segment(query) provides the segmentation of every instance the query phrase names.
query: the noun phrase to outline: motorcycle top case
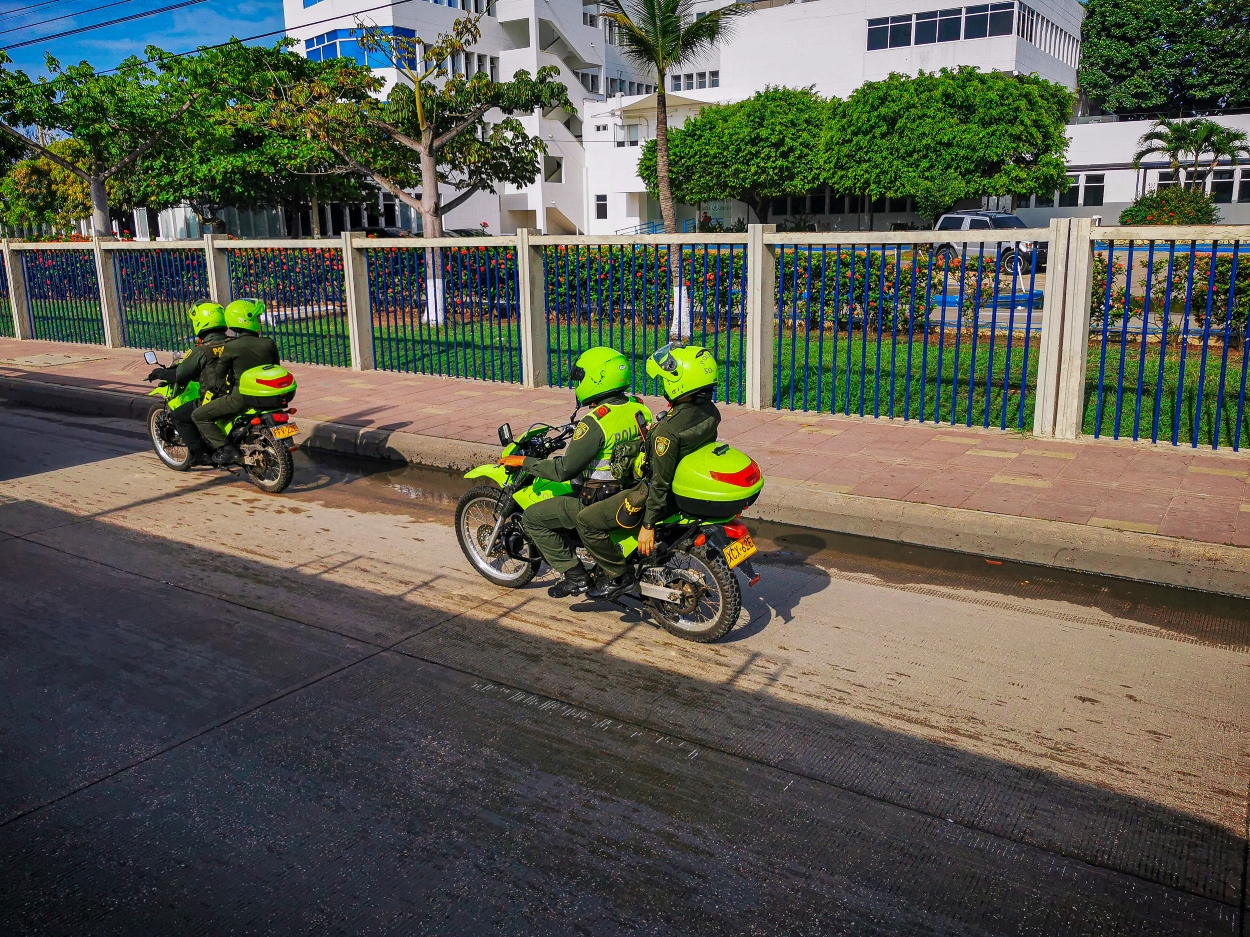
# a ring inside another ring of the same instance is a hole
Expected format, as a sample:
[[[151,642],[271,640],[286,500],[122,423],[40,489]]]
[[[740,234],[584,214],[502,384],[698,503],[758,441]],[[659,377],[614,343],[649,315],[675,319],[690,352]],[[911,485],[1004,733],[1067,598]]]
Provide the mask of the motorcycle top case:
[[[724,518],[734,516],[755,502],[762,490],[764,479],[758,464],[746,454],[722,442],[711,442],[685,457],[678,465],[674,478],[672,489],[678,508],[688,515],[704,518]]]
[[[239,393],[254,397],[285,398],[287,402],[294,397],[297,386],[294,376],[286,369],[280,365],[264,365],[247,369],[239,378]],[[285,402],[274,401],[279,406],[284,406]]]

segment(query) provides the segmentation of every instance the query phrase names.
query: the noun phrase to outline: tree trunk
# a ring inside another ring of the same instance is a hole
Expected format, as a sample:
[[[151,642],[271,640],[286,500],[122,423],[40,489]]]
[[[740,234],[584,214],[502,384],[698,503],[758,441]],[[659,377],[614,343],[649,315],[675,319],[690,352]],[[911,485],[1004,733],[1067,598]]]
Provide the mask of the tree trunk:
[[[433,128],[429,127],[422,131],[422,148],[419,152],[422,187],[420,208],[423,226],[423,236],[427,238],[442,237],[443,230],[439,208],[439,185],[436,156],[433,150]]]
[[[661,72],[658,76],[657,97],[656,101],[657,183],[661,211],[666,233],[676,234],[675,209],[670,185],[667,107],[665,88],[666,75]]]
[[[310,212],[311,230],[313,238],[320,238],[322,234],[320,210],[320,205],[316,183],[314,178],[312,187],[310,205]]]
[[[112,237],[112,227],[107,193],[104,179],[96,174],[89,178],[89,188],[92,205],[92,225],[95,235],[99,237]]]

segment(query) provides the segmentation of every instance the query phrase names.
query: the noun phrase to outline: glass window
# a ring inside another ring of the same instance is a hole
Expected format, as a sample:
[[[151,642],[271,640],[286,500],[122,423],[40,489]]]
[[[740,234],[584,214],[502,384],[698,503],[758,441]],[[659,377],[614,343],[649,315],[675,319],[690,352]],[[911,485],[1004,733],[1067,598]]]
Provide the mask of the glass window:
[[[708,72],[709,80],[709,87],[716,88],[714,87],[719,87],[719,70]]]
[[[1012,35],[1014,23],[1014,2],[991,3],[989,17],[989,36],[995,36]]]
[[[790,196],[790,214],[794,215],[807,214],[807,196]]]
[[[1233,199],[1234,187],[1234,172],[1231,168],[1224,170],[1215,170],[1212,175],[1211,194],[1214,202],[1224,204],[1231,203]]]
[[[601,220],[606,220],[608,216],[607,203],[607,194],[597,194],[595,197],[596,219]]]
[[[845,196],[835,194],[830,196],[829,200],[828,211],[829,214],[846,214]]]
[[[962,8],[939,10],[939,18],[937,42],[957,41],[961,38],[962,22]]]
[[[1238,203],[1250,203],[1250,170],[1242,169],[1240,175],[1241,175],[1238,193]]]
[[[788,207],[788,198],[784,196],[772,198],[770,210],[771,214],[776,215],[786,215]]]
[[[1174,175],[1171,171],[1159,171],[1157,178],[1157,187],[1162,188],[1177,184]]]
[[[706,79],[706,72],[700,72],[696,74],[697,88],[702,89],[707,88]]]
[[[938,17],[937,11],[916,14],[915,19],[913,43],[917,45],[935,43],[937,39]]]
[[[636,124],[625,126],[625,130],[628,141],[628,146],[633,147],[639,146],[640,134],[640,125]]]
[[[1022,219],[1014,215],[999,215],[992,218],[993,227],[998,229],[1021,228],[1025,228],[1026,226]]]
[[[814,215],[826,214],[826,200],[824,191],[819,192],[813,193],[809,196],[809,212]]]
[[[893,48],[910,46],[912,37],[912,18],[911,15],[890,17],[889,38],[889,47]]]
[[[867,50],[872,51],[887,48],[889,44],[889,17],[870,19],[868,23],[868,33]]]
[[[1080,178],[1077,176],[1068,176],[1069,187],[1064,191],[1059,194],[1058,207],[1074,207],[1079,205],[1080,183]]]
[[[965,7],[963,38],[967,40],[984,38],[988,35],[989,5],[979,5]]]
[[[1105,174],[1085,174],[1084,179],[1084,188],[1082,204],[1086,206],[1103,206]],[[1231,182],[1230,184],[1230,201],[1231,199]]]
[[[882,213],[886,211],[888,203],[888,199],[883,196],[872,201],[868,210],[874,213]]]
[[[962,230],[964,219],[959,216],[951,216],[949,215],[942,218],[937,226],[937,230]]]
[[[969,219],[968,227],[970,230],[989,229],[991,226],[989,219],[981,217],[974,217]]]
[[[672,91],[682,91],[682,77],[680,74],[672,75]]]
[[[499,78],[499,59],[496,57],[490,57],[490,78],[492,82],[498,82]],[[491,8],[493,10],[493,3]]]
[[[686,73],[684,77],[685,90],[694,90],[694,77],[693,73]]]

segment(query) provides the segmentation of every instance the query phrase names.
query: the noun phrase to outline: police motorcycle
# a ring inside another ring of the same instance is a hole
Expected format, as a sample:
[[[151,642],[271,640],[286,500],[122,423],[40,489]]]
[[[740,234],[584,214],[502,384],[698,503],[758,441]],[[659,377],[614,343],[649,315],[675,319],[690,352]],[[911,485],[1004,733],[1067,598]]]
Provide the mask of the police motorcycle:
[[[294,376],[281,365],[265,365],[246,370],[240,377],[240,391],[252,397],[270,399],[265,406],[248,408],[245,412],[217,423],[229,441],[240,449],[243,472],[252,484],[267,493],[280,493],[288,487],[294,476],[293,452],[297,447],[286,442],[298,433],[298,427],[290,418],[297,411],[287,406],[298,388]],[[194,381],[180,387],[162,381],[148,394],[162,399],[149,410],[146,423],[153,449],[164,464],[175,471],[188,471],[191,466],[191,453],[181,438],[171,416],[171,411],[188,403],[202,402],[200,384]],[[148,350],[143,356],[148,365],[159,365],[156,353]],[[171,366],[181,359],[175,354]]]
[[[756,501],[765,482],[758,464],[747,455],[718,440],[697,450],[679,462],[672,488],[678,511],[655,526],[656,549],[646,558],[638,553],[636,536],[624,530],[612,535],[632,565],[638,583],[613,604],[642,603],[665,629],[679,637],[703,643],[721,639],[736,623],[741,607],[741,590],[734,569],[741,569],[752,587],[760,580],[749,558],[758,551],[738,514]],[[470,470],[464,477],[486,479],[494,483],[473,488],[458,501],[455,518],[457,538],[467,559],[484,578],[501,587],[520,588],[532,580],[542,565],[542,555],[522,526],[521,515],[530,505],[549,498],[574,493],[572,484],[538,479],[522,470],[490,463]],[[575,431],[578,410],[574,410],[569,423],[556,427],[539,422],[515,439],[507,422],[497,429],[503,456],[519,455],[545,459],[565,446]],[[638,469],[643,454],[626,454],[612,465],[618,478]],[[579,543],[576,531],[568,532],[584,565],[590,566],[594,559]],[[599,569],[591,568],[592,577],[604,575]]]

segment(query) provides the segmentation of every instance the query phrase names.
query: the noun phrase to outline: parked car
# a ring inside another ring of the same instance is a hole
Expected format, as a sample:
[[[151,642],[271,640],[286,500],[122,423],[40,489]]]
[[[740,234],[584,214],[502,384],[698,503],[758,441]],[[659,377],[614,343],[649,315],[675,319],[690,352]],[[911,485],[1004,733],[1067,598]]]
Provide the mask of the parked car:
[[[1000,253],[1001,271],[1007,273],[1017,271],[1022,275],[1027,275],[1033,268],[1033,253],[1037,253],[1037,270],[1045,269],[1047,243],[1018,240],[988,240],[982,243],[986,245],[985,263],[992,263],[996,254]],[[945,213],[939,219],[933,230],[940,231],[1003,231],[1028,228],[1023,220],[1011,213],[990,211],[974,210]],[[963,255],[965,240],[956,242],[936,244],[935,256],[953,259]],[[968,247],[969,252],[974,258],[976,248]]]
[[[368,226],[358,230],[359,232],[371,237],[386,238],[410,238],[416,236],[411,232],[402,228],[390,226]]]
[[[490,233],[484,228],[477,228],[445,229],[444,236],[451,237],[491,237]]]

